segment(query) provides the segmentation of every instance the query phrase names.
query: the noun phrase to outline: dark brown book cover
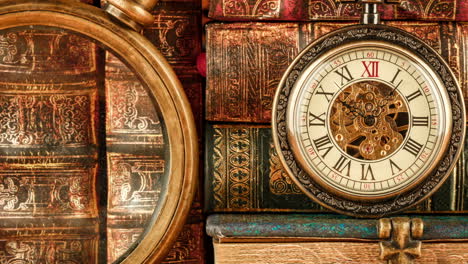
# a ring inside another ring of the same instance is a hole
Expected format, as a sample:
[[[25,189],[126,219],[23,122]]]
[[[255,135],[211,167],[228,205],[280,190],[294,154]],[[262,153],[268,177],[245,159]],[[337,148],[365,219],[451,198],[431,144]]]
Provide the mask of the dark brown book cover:
[[[140,235],[144,230],[158,202],[161,193],[165,168],[164,141],[162,126],[164,120],[160,119],[158,111],[153,104],[150,94],[141,84],[134,73],[129,69],[117,58],[108,52],[106,62],[105,78],[106,96],[106,134],[108,191],[107,204],[107,258],[110,263],[121,256],[134,242],[138,241]]]
[[[37,26],[2,30],[0,34],[0,127],[1,166],[0,171],[0,261],[7,263],[45,263],[64,262],[93,263],[97,261],[99,233],[98,226],[98,202],[95,187],[98,168],[98,156],[97,151],[99,144],[96,132],[99,125],[98,110],[98,93],[100,89],[97,66],[97,48],[93,43],[81,37],[62,30]]]
[[[238,23],[236,24],[208,24],[207,29],[207,77],[206,100],[206,119],[212,121],[247,122],[270,122],[272,102],[275,91],[283,73],[295,57],[311,40],[311,24],[283,23]]]
[[[204,122],[204,107],[202,79],[196,68],[196,60],[202,49],[202,33],[203,29],[201,26],[201,1],[197,0],[177,0],[175,1],[165,1],[158,3],[152,13],[155,17],[155,22],[144,30],[144,34],[158,49],[162,53],[174,70],[182,85],[191,106],[199,137],[199,146],[202,147],[204,143],[202,139]],[[202,196],[201,185],[200,183],[188,219],[174,245],[163,263],[170,264],[201,264],[205,263],[206,259],[204,227],[204,218],[202,212]],[[199,182],[203,181],[202,165],[200,165],[200,175]]]
[[[109,184],[107,232],[108,242],[108,261],[114,261],[138,241],[146,226],[157,203],[161,187],[159,180],[163,175],[165,161],[163,155],[148,155],[148,153],[162,153],[164,146],[159,123],[164,121],[159,119],[156,109],[150,109],[151,97],[139,83],[132,72],[114,57],[109,55],[106,64],[106,78],[107,96],[111,99],[107,102],[108,130],[108,152]],[[200,2],[194,1],[164,1],[158,3],[153,12],[155,19],[152,25],[146,27],[143,33],[159,50],[173,68],[182,84],[191,105],[199,133],[201,134],[203,125],[203,107],[202,80],[197,71],[195,65],[197,56],[201,53],[201,29],[198,22],[201,18]],[[205,258],[202,208],[198,194],[187,223],[164,263],[204,263]],[[136,153],[130,149],[132,144],[146,144],[151,141],[157,145],[149,146],[147,153]],[[144,124],[150,125],[135,133]],[[112,153],[113,149],[120,153]]]
[[[247,1],[235,0],[213,0],[210,3],[208,16],[213,19],[227,21],[254,21],[263,20],[296,21],[333,20],[353,20],[358,21],[361,13],[361,5],[357,3],[344,2],[339,4],[336,0],[251,0]],[[461,0],[428,1],[412,0],[402,1],[397,5],[384,5],[378,8],[384,20],[410,20],[449,21],[466,21],[468,17],[466,13],[467,9],[466,1]]]
[[[468,99],[468,23],[458,23],[456,26],[456,32],[455,37],[456,35],[456,42],[454,46],[455,49],[458,48],[458,52],[454,49],[453,54],[451,57],[453,63],[459,66],[459,72],[458,70],[459,76],[460,86],[465,96],[465,103]]]
[[[319,23],[243,23],[227,24],[215,23],[207,26],[207,62],[206,119],[210,121],[271,123],[271,110],[273,98],[282,75],[300,50],[301,50],[314,39],[353,23],[340,23],[323,22]],[[392,21],[387,24],[406,30],[423,39],[441,53],[441,29],[440,24],[433,22],[412,22]]]

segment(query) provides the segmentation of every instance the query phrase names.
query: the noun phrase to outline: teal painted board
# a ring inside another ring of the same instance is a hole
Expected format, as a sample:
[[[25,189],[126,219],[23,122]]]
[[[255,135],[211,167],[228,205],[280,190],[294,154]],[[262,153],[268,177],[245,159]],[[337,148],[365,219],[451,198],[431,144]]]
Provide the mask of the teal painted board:
[[[378,239],[378,232],[377,227],[379,219],[358,219],[350,217],[332,214],[216,214],[208,217],[206,227],[208,235],[214,238],[237,238],[235,237],[250,238],[286,237],[293,238],[341,238]],[[424,223],[424,230],[422,240],[443,239],[468,239],[468,216],[464,215],[456,216],[427,216],[409,215],[406,217],[415,218],[421,218]]]

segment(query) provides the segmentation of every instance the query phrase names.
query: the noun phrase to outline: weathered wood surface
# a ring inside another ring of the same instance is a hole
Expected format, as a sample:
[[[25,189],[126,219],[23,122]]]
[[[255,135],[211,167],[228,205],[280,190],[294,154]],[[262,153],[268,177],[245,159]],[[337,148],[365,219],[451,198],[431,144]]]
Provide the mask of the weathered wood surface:
[[[298,264],[303,263],[326,264],[349,264],[353,263],[370,264],[385,263],[387,262],[379,259],[379,247],[378,243],[360,243],[338,242],[318,242],[314,243],[214,243],[215,259],[215,264],[254,264]],[[455,264],[468,263],[468,243],[423,243],[422,250],[422,256],[414,261],[415,263],[434,264]]]

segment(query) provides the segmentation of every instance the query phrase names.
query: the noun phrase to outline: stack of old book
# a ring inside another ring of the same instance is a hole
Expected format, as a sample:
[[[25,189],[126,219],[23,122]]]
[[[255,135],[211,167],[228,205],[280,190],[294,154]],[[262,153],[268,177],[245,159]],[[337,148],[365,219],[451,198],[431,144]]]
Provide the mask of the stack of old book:
[[[25,263],[111,263],[121,256],[137,242],[151,218],[161,192],[161,176],[164,172],[164,144],[158,112],[146,91],[133,73],[118,59],[88,39],[64,30],[33,26],[0,30],[0,150],[0,264]],[[161,1],[153,12],[156,21],[143,32],[168,60],[178,76],[191,103],[200,135],[202,131],[202,80],[196,69],[196,58],[201,50],[201,2],[197,0],[177,1]],[[164,263],[204,263],[204,225],[199,191],[185,226]],[[82,0],[90,4],[98,5],[100,1]]]
[[[157,110],[149,111],[150,97],[145,89],[140,84],[135,75],[123,63],[110,53],[107,52],[105,62],[105,82],[107,97],[107,136],[106,142],[108,154],[107,163],[108,172],[107,223],[107,261],[110,263],[118,259],[139,240],[151,218],[161,191],[158,180],[163,173],[165,160],[159,155],[153,144],[152,149],[140,148],[139,153],[124,144],[143,144],[162,140]],[[145,28],[143,33],[158,49],[174,70],[182,85],[192,107],[199,135],[201,135],[203,122],[202,79],[196,68],[196,58],[201,52],[201,0],[169,0],[158,3],[152,13],[155,18],[153,24]],[[198,192],[186,223],[175,244],[163,263],[205,263],[204,241],[204,221],[201,204],[201,192]],[[134,134],[132,139],[127,130],[134,126],[138,126],[140,116],[150,121],[144,129],[139,129],[140,134]],[[140,175],[145,175],[152,184],[141,185]],[[126,153],[118,155],[113,154],[114,149],[126,149]],[[124,143],[118,141],[123,136],[127,137]],[[133,117],[133,113],[139,113],[138,117]],[[132,109],[128,111],[121,109],[129,109],[129,104]],[[101,5],[107,4],[103,0]]]
[[[335,223],[327,225],[326,229],[338,228],[338,224],[344,222],[354,229],[361,225],[326,211],[300,191],[283,169],[273,146],[270,126],[272,102],[278,84],[285,70],[299,52],[315,39],[341,27],[358,23],[360,15],[360,5],[356,3],[338,3],[333,0],[211,0],[209,8],[209,17],[213,20],[206,26],[207,48],[206,120],[205,205],[208,214],[207,231],[213,238],[216,263],[378,263],[375,258],[359,261],[363,254],[351,254],[355,248],[350,251],[335,249],[324,253],[342,254],[342,258],[326,260],[316,246],[302,247],[302,242],[317,241],[317,237],[331,237],[342,242],[351,239],[375,239],[366,236],[374,231],[361,229],[362,233],[344,232],[333,235],[300,231],[306,221],[313,223]],[[433,1],[408,0],[396,5],[389,5],[380,8],[384,23],[407,31],[422,39],[440,53],[448,62],[459,81],[465,97],[468,98],[468,22],[468,2],[459,0]],[[466,181],[465,160],[467,155],[463,154],[449,180],[429,199],[406,213],[417,214],[459,214],[468,211],[468,185]],[[318,254],[316,259],[304,257],[310,254]],[[293,259],[299,254],[305,258]],[[465,253],[461,261],[468,258]],[[303,213],[300,217],[293,213]]]

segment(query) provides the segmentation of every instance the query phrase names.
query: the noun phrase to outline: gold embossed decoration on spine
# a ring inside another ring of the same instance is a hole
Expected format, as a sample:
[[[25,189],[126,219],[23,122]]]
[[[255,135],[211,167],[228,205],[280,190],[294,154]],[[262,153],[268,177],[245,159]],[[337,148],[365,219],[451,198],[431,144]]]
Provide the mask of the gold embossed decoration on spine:
[[[167,63],[150,42],[136,32],[113,22],[108,14],[100,10],[77,2],[63,0],[39,1],[3,1],[0,10],[0,32],[7,32],[1,40],[10,47],[0,66],[6,73],[12,69],[11,64],[16,64],[19,71],[38,73],[37,76],[29,75],[34,85],[22,85],[21,80],[2,78],[6,86],[0,90],[6,123],[1,148],[4,153],[2,167],[8,175],[0,183],[4,215],[16,214],[22,221],[3,220],[0,230],[0,246],[4,246],[8,261],[14,260],[20,253],[23,261],[67,261],[81,263],[96,263],[100,249],[98,230],[95,187],[97,175],[97,159],[102,159],[98,146],[97,120],[103,120],[97,106],[97,88],[100,84],[90,77],[97,67],[88,54],[94,49],[94,44],[86,46],[75,38],[92,39],[96,44],[106,48],[125,63],[134,73],[141,86],[133,86],[131,92],[123,91],[119,94],[106,93],[106,101],[122,108],[107,108],[110,118],[106,122],[107,151],[103,157],[107,157],[108,175],[114,182],[109,190],[114,195],[109,201],[109,214],[118,213],[119,209],[133,203],[151,219],[134,248],[119,260],[123,263],[146,263],[161,262],[181,230],[193,199],[198,161],[196,132],[189,105],[179,82]],[[54,71],[41,75],[43,65],[69,75],[82,75],[69,83],[60,83],[61,75]],[[9,230],[8,224],[27,228],[17,239]],[[74,61],[66,56],[76,56],[77,63],[68,69],[63,60]],[[37,54],[38,43],[51,48],[49,52]],[[157,115],[139,109],[150,106],[157,110]],[[145,105],[135,96],[147,93]],[[29,33],[30,29],[47,29],[45,33]],[[34,234],[42,237],[40,245],[34,242]],[[129,179],[138,181],[139,185],[128,186]],[[16,28],[21,30],[15,35],[8,31]],[[37,226],[44,229],[42,233],[35,232]],[[109,231],[110,241],[114,234]]]
[[[18,261],[28,261],[43,263],[53,260],[85,263],[95,263],[98,257],[98,211],[95,184],[98,170],[97,155],[98,144],[96,134],[97,123],[98,77],[96,63],[96,45],[90,41],[62,30],[52,30],[39,27],[30,28],[20,27],[0,30],[0,44],[4,47],[0,65],[0,147],[1,151],[0,186],[0,254],[0,262],[11,263]]]
[[[108,262],[113,262],[123,255],[134,243],[138,242],[160,200],[168,156],[163,154],[166,146],[162,127],[164,122],[158,115],[158,111],[152,103],[151,98],[132,71],[125,66],[118,58],[108,52],[106,60],[106,76],[105,85],[108,98],[106,102],[107,113],[106,120],[107,171],[108,179],[107,228],[108,238],[107,248]],[[132,148],[136,144],[140,148]]]

